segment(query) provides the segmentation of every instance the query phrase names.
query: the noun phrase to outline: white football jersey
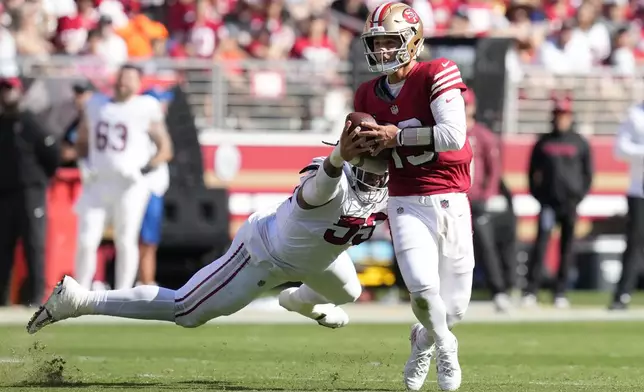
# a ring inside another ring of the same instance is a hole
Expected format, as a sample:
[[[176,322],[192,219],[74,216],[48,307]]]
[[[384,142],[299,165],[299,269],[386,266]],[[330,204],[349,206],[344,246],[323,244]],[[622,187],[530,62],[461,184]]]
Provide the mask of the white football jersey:
[[[308,210],[302,209],[296,200],[297,187],[291,197],[275,207],[255,213],[249,219],[253,228],[253,238],[261,239],[259,246],[250,245],[250,250],[259,248],[265,255],[257,255],[261,258],[270,257],[277,265],[300,271],[323,270],[352,245],[357,245],[370,239],[376,226],[386,220],[386,199],[376,204],[363,204],[351,187],[344,172],[340,182],[340,190],[336,197],[323,206]],[[316,170],[312,170],[302,177],[300,186],[306,181],[315,176]]]
[[[86,105],[86,113],[88,124],[89,140],[89,147],[88,160],[91,167],[99,177],[125,177],[132,178],[137,177],[141,170],[149,161],[153,153],[150,142],[149,131],[152,123],[163,120],[164,116],[161,105],[157,99],[144,95],[137,95],[124,102],[115,102],[95,93]]]

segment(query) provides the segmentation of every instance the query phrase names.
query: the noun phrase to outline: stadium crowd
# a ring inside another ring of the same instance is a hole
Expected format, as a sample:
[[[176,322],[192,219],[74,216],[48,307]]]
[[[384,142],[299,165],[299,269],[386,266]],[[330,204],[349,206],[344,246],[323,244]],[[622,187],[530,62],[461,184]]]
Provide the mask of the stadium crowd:
[[[0,76],[14,76],[18,72],[15,60],[17,56],[37,56],[43,58],[56,54],[94,56],[115,67],[129,59],[144,59],[152,57],[199,58],[221,60],[302,58],[316,63],[348,58],[351,39],[360,33],[367,14],[384,0],[70,0],[3,0],[0,5]],[[644,44],[640,43],[644,30],[643,17],[644,5],[638,1],[620,0],[523,0],[519,1],[487,0],[405,0],[418,11],[424,23],[426,35],[477,36],[509,36],[515,39],[515,50],[510,52],[509,62],[517,68],[525,64],[539,64],[556,73],[582,72],[598,65],[609,65],[624,73],[632,73],[638,62],[644,61]]]

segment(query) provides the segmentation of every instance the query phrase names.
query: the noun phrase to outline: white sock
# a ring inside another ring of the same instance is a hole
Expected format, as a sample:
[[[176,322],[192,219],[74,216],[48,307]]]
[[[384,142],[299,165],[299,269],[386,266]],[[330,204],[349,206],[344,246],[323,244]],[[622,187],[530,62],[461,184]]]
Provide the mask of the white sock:
[[[175,291],[157,286],[138,286],[138,287],[120,290],[98,291],[90,291],[86,293],[86,298],[82,307],[86,314],[102,315],[145,320],[175,321]]]
[[[116,242],[115,276],[114,278],[115,282],[114,288],[118,290],[127,289],[133,287],[137,277],[139,265],[139,249],[136,241],[128,242],[122,240]]]
[[[412,294],[412,309],[418,320],[427,330],[431,334],[428,334],[428,342],[430,345],[433,339],[439,347],[444,343],[450,343],[454,340],[454,336],[448,327],[446,309],[444,302],[438,293],[431,293],[428,289],[427,291]]]

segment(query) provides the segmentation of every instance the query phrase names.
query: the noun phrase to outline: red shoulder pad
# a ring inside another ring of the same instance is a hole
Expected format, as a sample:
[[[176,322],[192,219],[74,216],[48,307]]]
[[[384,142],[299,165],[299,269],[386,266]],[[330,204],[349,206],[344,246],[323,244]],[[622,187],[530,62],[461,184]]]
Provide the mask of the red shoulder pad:
[[[456,63],[451,60],[444,58],[438,58],[431,61],[429,65],[430,100],[432,102],[441,95],[448,91],[456,89],[460,90],[462,92],[468,89],[467,88],[463,81],[460,71]]]
[[[354,111],[357,112],[366,112],[366,108],[364,107],[365,97],[365,93],[367,86],[371,83],[369,82],[363,82],[358,88],[355,93],[354,96]]]

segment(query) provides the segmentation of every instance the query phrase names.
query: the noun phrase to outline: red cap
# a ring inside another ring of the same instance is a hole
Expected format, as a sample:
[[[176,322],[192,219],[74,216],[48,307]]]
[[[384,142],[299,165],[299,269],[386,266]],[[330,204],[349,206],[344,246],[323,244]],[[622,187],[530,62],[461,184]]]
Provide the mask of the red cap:
[[[566,113],[572,113],[572,103],[570,99],[558,99],[554,101],[554,103],[553,112]]]
[[[475,104],[476,102],[476,98],[472,90],[468,89],[462,93],[462,94],[464,101],[466,105]]]
[[[6,78],[0,78],[0,87],[4,87],[6,86],[11,88],[22,89],[22,84],[21,80],[17,77],[10,77]]]

